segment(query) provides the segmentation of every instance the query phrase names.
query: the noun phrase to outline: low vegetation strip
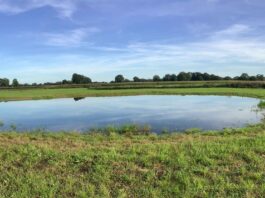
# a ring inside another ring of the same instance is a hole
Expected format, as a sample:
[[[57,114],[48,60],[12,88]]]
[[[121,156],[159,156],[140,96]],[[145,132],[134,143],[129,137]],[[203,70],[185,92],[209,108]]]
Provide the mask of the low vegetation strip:
[[[144,95],[182,95],[180,94],[187,95],[210,95],[241,96],[252,97],[264,99],[265,97],[265,89],[259,89],[237,88],[184,88],[186,89],[180,88],[165,88],[161,89],[157,88],[141,89],[125,89],[103,90],[99,90],[83,88],[71,88],[67,89],[38,89],[16,90],[0,90],[0,101],[28,100],[42,99],[65,98],[90,97],[95,96],[95,97],[100,96],[121,96]]]
[[[9,132],[0,134],[0,197],[7,197],[262,197],[265,193],[265,128],[264,123],[242,129],[227,129],[219,133],[211,132],[204,133],[160,135],[149,134],[143,135],[137,135],[126,133],[122,135],[114,132],[108,134],[46,133],[23,133]]]
[[[6,90],[12,89],[16,90],[35,89],[47,89],[70,88],[80,88],[103,89],[128,89],[161,88],[206,88],[210,87],[212,88],[216,87],[245,88],[265,88],[265,81],[250,81],[228,80],[230,81],[224,80],[220,80],[218,81],[162,81],[154,82],[150,81],[140,82],[119,82],[111,83],[97,82],[89,83],[83,84],[85,83],[73,84],[55,84],[27,85],[13,86],[5,87],[1,87],[1,89]]]

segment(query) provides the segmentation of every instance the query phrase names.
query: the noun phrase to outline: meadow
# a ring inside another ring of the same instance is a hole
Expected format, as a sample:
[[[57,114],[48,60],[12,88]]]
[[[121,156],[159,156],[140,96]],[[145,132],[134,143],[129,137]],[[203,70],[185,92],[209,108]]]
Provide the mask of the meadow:
[[[13,129],[0,133],[0,197],[148,197],[263,197],[265,193],[265,122],[239,129],[226,129],[219,131],[202,131],[198,129],[191,129],[183,133],[177,133],[157,135],[152,133],[149,128],[138,128],[134,126],[126,126],[119,128],[110,127],[105,129],[98,129],[86,134],[82,134],[75,132],[46,132],[41,130],[33,131],[17,132]],[[12,89],[0,91],[0,100],[4,101],[17,100],[44,99],[95,96],[155,95],[179,94],[188,95],[232,95],[265,99],[265,89],[235,88],[214,88],[140,88],[128,89],[58,88]],[[265,103],[261,102],[260,107]]]
[[[250,126],[243,129],[226,129],[217,133],[215,131],[201,132],[197,130],[189,130],[184,134],[169,134],[157,135],[149,133],[141,134],[131,132],[133,128],[127,127],[126,130],[108,129],[106,133],[79,134],[75,133],[46,133],[42,131],[21,133],[9,131],[0,134],[0,197],[7,197],[143,197],[263,197],[265,190],[265,123],[254,126]]]

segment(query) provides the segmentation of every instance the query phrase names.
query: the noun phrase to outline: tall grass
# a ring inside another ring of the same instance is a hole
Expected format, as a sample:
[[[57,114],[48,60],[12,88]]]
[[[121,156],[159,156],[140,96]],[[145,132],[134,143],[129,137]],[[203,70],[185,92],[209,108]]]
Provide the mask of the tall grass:
[[[264,102],[263,100],[259,102],[258,107],[261,109],[265,109],[265,100]]]

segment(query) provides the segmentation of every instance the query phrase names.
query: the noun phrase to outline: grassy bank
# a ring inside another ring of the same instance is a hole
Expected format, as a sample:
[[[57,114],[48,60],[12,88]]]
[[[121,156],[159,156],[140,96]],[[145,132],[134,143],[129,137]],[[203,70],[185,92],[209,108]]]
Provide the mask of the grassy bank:
[[[118,96],[141,95],[177,95],[184,94],[191,95],[189,94],[202,95],[214,95],[245,96],[250,97],[261,98],[261,99],[265,98],[265,89],[260,89],[238,88],[161,88],[139,89],[104,89],[96,90],[98,89],[76,88],[69,88],[67,89],[42,89],[10,90],[0,90],[0,101],[21,100],[49,99],[58,98],[72,98],[79,97],[102,96]]]
[[[114,132],[108,134],[79,134],[73,133],[67,134],[61,133],[55,134],[39,133],[23,133],[9,132],[0,134],[0,197],[7,197],[262,197],[265,193],[265,128],[264,123],[243,129],[228,129],[220,133],[190,134],[177,134],[157,136],[152,134],[146,135],[118,134]]]

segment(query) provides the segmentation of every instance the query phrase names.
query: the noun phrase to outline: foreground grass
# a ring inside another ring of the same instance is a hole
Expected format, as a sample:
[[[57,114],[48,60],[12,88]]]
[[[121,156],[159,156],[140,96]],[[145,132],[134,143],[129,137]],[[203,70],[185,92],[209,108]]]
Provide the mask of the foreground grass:
[[[107,134],[47,133],[23,133],[9,132],[0,134],[0,197],[263,197],[265,192],[265,124],[261,124],[243,129],[228,129],[218,133],[190,134],[152,135],[135,135],[128,133],[122,135],[111,132]]]
[[[100,90],[84,88],[52,89],[44,89],[38,88],[40,89],[12,90],[0,90],[0,101],[23,100],[47,99],[60,98],[90,97],[91,96],[118,96],[141,95],[178,95],[182,94],[191,95],[191,94],[198,95],[218,95],[239,96],[243,96],[259,98],[264,99],[265,97],[265,89],[260,89],[238,88],[160,88],[138,89],[126,89]]]

